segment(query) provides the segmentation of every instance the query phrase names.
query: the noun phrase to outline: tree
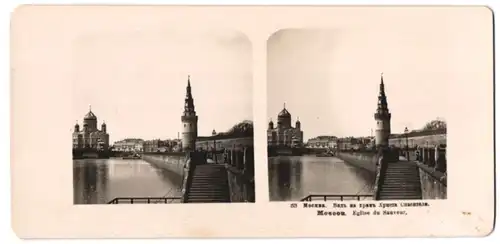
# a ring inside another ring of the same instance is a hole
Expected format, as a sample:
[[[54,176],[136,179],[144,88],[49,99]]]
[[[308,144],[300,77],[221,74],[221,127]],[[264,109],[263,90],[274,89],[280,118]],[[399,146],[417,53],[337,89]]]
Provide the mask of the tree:
[[[433,120],[427,123],[426,124],[423,128],[422,130],[424,131],[440,129],[446,129],[446,122],[442,119],[438,119],[440,118]]]
[[[226,135],[245,136],[253,136],[253,122],[249,120],[245,120],[237,124],[230,128],[227,132],[223,133],[218,133],[218,135]]]

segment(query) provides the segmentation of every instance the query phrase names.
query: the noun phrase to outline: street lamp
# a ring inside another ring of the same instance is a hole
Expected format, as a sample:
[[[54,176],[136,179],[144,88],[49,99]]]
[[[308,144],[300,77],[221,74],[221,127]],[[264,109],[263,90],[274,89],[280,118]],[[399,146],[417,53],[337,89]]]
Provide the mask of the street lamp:
[[[405,133],[406,141],[406,155],[408,162],[409,160],[409,150],[408,135],[408,129],[406,126],[404,132]]]

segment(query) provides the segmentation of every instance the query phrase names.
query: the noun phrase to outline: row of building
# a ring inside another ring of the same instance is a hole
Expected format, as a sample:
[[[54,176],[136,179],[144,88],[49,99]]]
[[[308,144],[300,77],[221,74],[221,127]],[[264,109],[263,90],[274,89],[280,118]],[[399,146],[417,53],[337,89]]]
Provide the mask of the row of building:
[[[412,131],[408,133],[392,134],[389,136],[388,141],[390,147],[405,148],[407,145],[409,148],[422,147],[434,147],[438,145],[446,145],[446,128],[440,128],[438,129],[430,130]],[[331,148],[329,149],[351,150],[370,149],[375,146],[375,137],[371,136],[363,137],[354,137],[338,138],[334,136],[320,136],[309,139],[305,145],[306,148],[318,149]]]
[[[305,146],[308,148],[317,149],[328,148],[335,149],[333,148],[344,149],[358,149],[367,148],[373,145],[374,137],[353,137],[339,138],[335,136],[317,136],[319,137],[312,138],[308,140]]]
[[[112,151],[127,152],[179,152],[182,150],[181,139],[171,139],[163,140],[159,139],[147,140],[131,138],[115,142],[112,146]]]
[[[105,122],[103,122],[100,130],[97,126],[98,122],[97,117],[92,111],[90,107],[88,112],[83,119],[83,128],[80,128],[78,122],[75,124],[73,134],[73,149],[81,149],[88,148],[100,150],[109,150],[124,152],[163,152],[182,151],[181,139],[163,140],[158,139],[150,140],[146,140],[134,138],[130,138],[118,141],[111,145],[110,146],[109,135],[107,132],[107,126]]]

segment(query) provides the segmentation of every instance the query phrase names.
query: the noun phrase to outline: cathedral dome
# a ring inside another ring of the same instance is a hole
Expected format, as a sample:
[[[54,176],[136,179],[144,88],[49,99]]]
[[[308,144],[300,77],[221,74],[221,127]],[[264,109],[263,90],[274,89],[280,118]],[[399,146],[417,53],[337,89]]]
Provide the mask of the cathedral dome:
[[[291,117],[291,114],[285,109],[287,108],[283,108],[283,109],[278,115],[278,117],[283,117],[287,118]]]
[[[84,117],[85,120],[97,120],[97,118],[93,112],[91,111],[89,111]]]

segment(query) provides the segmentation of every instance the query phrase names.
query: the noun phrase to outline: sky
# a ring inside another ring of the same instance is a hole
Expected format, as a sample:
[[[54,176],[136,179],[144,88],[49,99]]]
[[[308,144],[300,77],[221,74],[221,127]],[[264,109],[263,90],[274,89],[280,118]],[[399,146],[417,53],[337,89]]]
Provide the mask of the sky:
[[[287,29],[276,32],[268,40],[267,77],[267,116],[274,121],[286,102],[286,109],[292,114],[293,123],[299,116],[305,140],[321,135],[331,135],[340,137],[355,136],[369,136],[375,133],[375,125],[374,114],[376,110],[381,76],[383,74],[389,110],[392,114],[391,125],[391,133],[401,133],[406,126],[410,130],[420,129],[429,121],[439,118],[446,120],[447,105],[446,100],[448,82],[452,81],[457,70],[450,62],[452,52],[459,51],[450,39],[454,37],[445,31],[444,24],[438,21],[433,25],[418,25],[410,26],[366,25],[355,28],[321,29]]]
[[[240,32],[221,30],[191,31],[156,30],[145,32],[141,31],[94,33],[83,36],[75,40],[73,58],[73,116],[81,125],[84,116],[89,110],[89,104],[97,117],[99,127],[104,120],[112,142],[126,138],[159,139],[177,138],[178,132],[182,133],[181,116],[183,111],[188,74],[190,77],[195,107],[198,117],[198,132],[200,136],[211,135],[213,128],[218,132],[227,130],[235,124],[243,120],[252,120],[252,89],[251,42]]]

